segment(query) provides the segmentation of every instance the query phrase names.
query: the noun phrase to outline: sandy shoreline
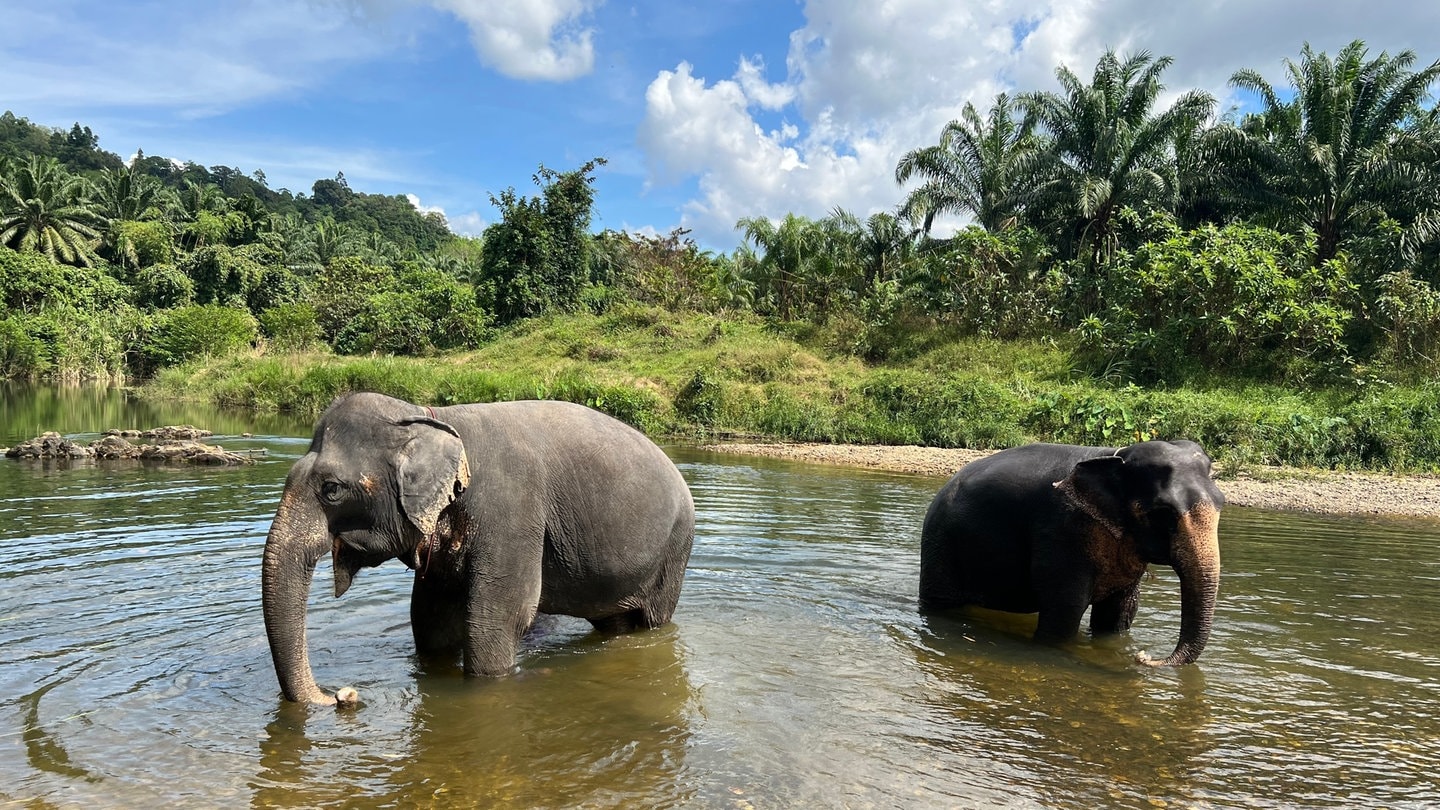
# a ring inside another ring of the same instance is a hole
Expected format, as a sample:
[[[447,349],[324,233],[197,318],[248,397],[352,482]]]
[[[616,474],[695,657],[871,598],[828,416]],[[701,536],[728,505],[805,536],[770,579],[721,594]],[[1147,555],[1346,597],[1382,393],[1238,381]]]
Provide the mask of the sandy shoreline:
[[[1257,476],[1243,476],[1218,481],[1230,505],[1336,514],[1359,514],[1422,517],[1440,519],[1440,476],[1410,476],[1265,467]],[[765,443],[706,445],[708,451],[761,456],[813,463],[838,464],[935,477],[943,480],[968,462],[988,455],[990,451],[932,448],[913,446],[879,446]]]

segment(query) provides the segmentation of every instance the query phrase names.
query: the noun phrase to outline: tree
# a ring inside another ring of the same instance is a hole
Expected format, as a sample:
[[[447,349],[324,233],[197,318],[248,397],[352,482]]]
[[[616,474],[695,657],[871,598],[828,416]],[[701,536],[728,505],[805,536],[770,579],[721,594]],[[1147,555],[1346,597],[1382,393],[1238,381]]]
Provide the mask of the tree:
[[[1007,94],[1000,93],[984,120],[973,105],[967,101],[960,120],[952,120],[941,130],[940,143],[907,152],[896,167],[896,181],[902,185],[916,177],[923,183],[911,192],[900,209],[912,218],[920,220],[924,231],[929,232],[936,217],[944,214],[973,215],[978,223],[987,230],[994,232],[1015,224],[1020,206],[1019,180],[1031,164],[1040,144],[1034,133],[1034,121],[1028,116],[1016,121],[1016,106]]]
[[[96,202],[98,213],[107,221],[102,242],[112,260],[131,269],[138,268],[146,255],[156,262],[169,261],[169,244],[162,245],[154,238],[163,233],[169,239],[168,226],[160,228],[136,228],[139,223],[154,223],[164,219],[166,208],[173,208],[175,202],[157,180],[141,173],[133,166],[111,169],[102,175],[97,187]]]
[[[881,212],[872,215],[862,222],[856,215],[838,208],[831,217],[840,231],[848,236],[852,243],[850,249],[854,260],[860,264],[862,292],[869,289],[876,281],[889,281],[898,278],[914,259],[917,252],[916,229],[910,226],[906,216]]]
[[[1092,267],[1115,248],[1114,220],[1124,206],[1143,211],[1156,207],[1173,212],[1178,188],[1173,147],[1177,139],[1192,131],[1211,115],[1214,102],[1210,94],[1192,90],[1180,96],[1165,112],[1153,113],[1156,99],[1164,87],[1159,76],[1174,61],[1169,57],[1154,58],[1144,50],[1123,60],[1110,50],[1099,59],[1089,86],[1063,65],[1055,71],[1063,93],[1036,92],[1023,95],[1019,102],[1050,138],[1037,167],[1040,181],[1028,201],[1032,214],[1060,229],[1061,239],[1073,242],[1077,254],[1087,250]]]
[[[1292,232],[1307,227],[1316,233],[1316,266],[1329,262],[1362,224],[1377,220],[1405,197],[1419,191],[1427,166],[1415,159],[1429,150],[1421,105],[1431,84],[1440,76],[1440,60],[1417,72],[1409,70],[1417,58],[1409,49],[1392,57],[1384,52],[1367,62],[1364,41],[1354,40],[1334,58],[1305,44],[1298,62],[1284,61],[1294,93],[1287,101],[1256,71],[1247,68],[1232,75],[1231,85],[1258,94],[1263,109],[1221,134],[1220,150],[1233,185],[1267,223]],[[1417,225],[1433,221],[1434,211],[1419,213]]]
[[[772,298],[776,313],[783,320],[790,320],[797,306],[804,282],[810,272],[808,266],[821,247],[811,220],[790,213],[778,223],[764,217],[743,218],[737,222],[737,228],[743,232],[745,240],[755,246],[754,262],[745,262],[752,273],[758,297]]]
[[[573,310],[589,281],[591,236],[588,232],[594,197],[592,173],[607,161],[597,157],[571,172],[557,172],[542,166],[532,179],[541,189],[540,197],[520,197],[512,187],[490,200],[502,213],[501,221],[488,227],[484,234],[484,250],[481,257],[481,283],[476,291],[483,306],[492,311],[502,324],[550,310]]]
[[[74,265],[89,266],[100,237],[103,220],[89,198],[91,188],[88,180],[65,171],[56,159],[33,156],[5,177],[0,177],[0,243],[16,249],[37,251],[54,260]]]

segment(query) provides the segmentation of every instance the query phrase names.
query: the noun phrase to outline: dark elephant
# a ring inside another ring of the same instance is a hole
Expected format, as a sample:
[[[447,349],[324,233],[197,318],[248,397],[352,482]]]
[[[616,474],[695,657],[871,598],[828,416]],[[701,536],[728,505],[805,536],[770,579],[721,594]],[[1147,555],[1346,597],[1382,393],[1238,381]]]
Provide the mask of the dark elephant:
[[[1003,451],[964,466],[938,491],[926,515],[921,542],[920,606],[927,611],[970,605],[1008,612],[1039,613],[1036,638],[1059,641],[1073,637],[1088,606],[1092,635],[1118,633],[1129,629],[1137,609],[1139,585],[1149,563],[1172,566],[1180,579],[1182,599],[1180,639],[1172,654],[1154,665],[1192,664],[1205,648],[1211,628],[1220,575],[1218,520],[1225,498],[1211,478],[1211,460],[1198,443],[1183,441],[1148,441],[1117,449],[1036,443]]]
[[[287,700],[334,704],[335,699],[318,688],[309,665],[305,625],[307,596],[316,563],[327,551],[332,554],[336,597],[346,592],[358,570],[397,557],[415,571],[410,617],[417,650],[423,657],[462,657],[467,676],[498,676],[513,669],[517,644],[538,612],[581,617],[604,632],[623,632],[667,624],[676,606],[693,541],[695,508],[686,482],[664,452],[636,430],[602,413],[571,403],[536,401],[426,408],[377,394],[360,393],[337,398],[319,419],[309,450],[291,469],[266,543],[262,576],[264,618],[274,665]]]

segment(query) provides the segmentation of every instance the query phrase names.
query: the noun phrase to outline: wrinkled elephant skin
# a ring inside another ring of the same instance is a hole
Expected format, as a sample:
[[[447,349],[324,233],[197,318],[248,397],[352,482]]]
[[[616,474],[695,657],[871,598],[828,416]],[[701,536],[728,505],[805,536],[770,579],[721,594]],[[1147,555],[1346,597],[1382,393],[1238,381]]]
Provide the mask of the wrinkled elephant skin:
[[[1220,576],[1218,521],[1225,497],[1211,479],[1211,460],[1198,444],[1182,441],[1148,441],[1118,449],[1049,444],[1027,445],[1000,452],[965,466],[940,489],[929,507],[922,530],[920,604],[926,612],[969,606],[1019,613],[1038,613],[1037,638],[1061,641],[1075,636],[1086,608],[1091,610],[1090,629],[1096,635],[1128,631],[1137,609],[1140,583],[1149,563],[1172,566],[1180,579],[1182,601],[1180,639],[1172,654],[1154,665],[1194,663],[1205,647],[1211,629]]]
[[[335,703],[313,680],[306,643],[306,599],[317,561],[328,552],[332,558],[336,597],[347,591],[358,571],[396,557],[415,571],[410,620],[420,655],[462,660],[467,676],[499,676],[514,668],[517,644],[538,612],[581,617],[603,632],[625,632],[666,624],[676,607],[694,536],[694,506],[686,482],[665,453],[635,429],[599,412],[571,403],[532,401],[426,408],[376,394],[358,393],[338,398],[320,417],[308,452],[292,466],[266,544],[262,570],[263,610],[273,661],[285,698],[298,702]]]

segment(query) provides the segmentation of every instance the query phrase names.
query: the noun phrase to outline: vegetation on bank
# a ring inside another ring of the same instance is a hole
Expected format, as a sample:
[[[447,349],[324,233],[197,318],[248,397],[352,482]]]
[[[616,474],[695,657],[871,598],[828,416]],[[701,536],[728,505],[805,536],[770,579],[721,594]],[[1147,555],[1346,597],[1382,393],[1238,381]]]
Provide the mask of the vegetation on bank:
[[[1115,443],[1153,436],[1191,436],[1230,462],[1411,469],[1440,468],[1435,385],[1440,358],[1440,114],[1430,96],[1440,62],[1416,69],[1414,53],[1372,55],[1357,41],[1333,56],[1306,48],[1288,65],[1291,89],[1277,90],[1248,68],[1231,80],[1260,99],[1254,114],[1216,118],[1214,99],[1195,90],[1158,109],[1168,57],[1103,55],[1088,80],[1060,66],[1060,91],[999,95],[985,115],[973,107],[895,167],[903,198],[892,213],[741,218],[732,254],[703,251],[680,230],[665,237],[589,231],[599,157],[569,172],[540,167],[530,196],[509,189],[490,200],[501,216],[480,238],[460,237],[402,197],[358,193],[339,175],[299,194],[269,188],[262,173],[141,156],[125,164],[84,127],[51,131],[8,113],[0,117],[0,378],[146,380],[148,392],[313,413],[342,391],[366,387],[429,403],[546,397],[588,402],[656,434],[999,447],[1030,440]],[[958,213],[977,223],[945,238],[932,233],[937,219]]]
[[[821,328],[795,329],[754,317],[672,313],[658,307],[628,304],[604,314],[549,315],[504,330],[484,349],[437,358],[341,357],[330,354],[245,354],[193,362],[164,370],[147,387],[153,396],[203,399],[237,406],[316,414],[341,392],[375,390],[420,403],[441,404],[544,398],[580,402],[610,413],[657,437],[688,441],[743,438],[995,448],[1036,440],[1105,445],[1158,437],[1191,437],[1212,449],[1224,469],[1237,470],[1255,464],[1409,470],[1440,469],[1440,382],[1303,390],[1259,383],[1193,384],[1170,388],[1107,385],[1081,370],[1073,348],[1049,342],[974,337],[942,341],[902,362],[868,364],[837,348],[848,338],[844,333]]]

